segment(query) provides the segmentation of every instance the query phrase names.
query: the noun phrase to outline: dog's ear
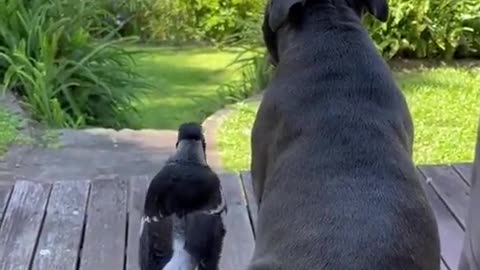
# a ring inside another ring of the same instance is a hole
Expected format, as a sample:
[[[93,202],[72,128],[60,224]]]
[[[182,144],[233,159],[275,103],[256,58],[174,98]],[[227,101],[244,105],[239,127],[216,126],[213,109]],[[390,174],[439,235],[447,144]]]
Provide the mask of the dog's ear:
[[[268,52],[269,57],[269,61],[272,65],[276,65],[279,61],[278,57],[278,53],[276,36],[275,32],[271,29],[268,21],[269,15],[269,11],[267,8],[262,27],[263,38]]]
[[[368,12],[371,14],[380,21],[382,22],[386,22],[388,18],[389,13],[389,9],[387,0],[363,0]]]
[[[306,0],[270,0],[268,6],[267,10],[268,16],[268,22],[270,29],[274,32],[278,30],[281,26],[288,18],[293,7],[297,5],[303,6]]]

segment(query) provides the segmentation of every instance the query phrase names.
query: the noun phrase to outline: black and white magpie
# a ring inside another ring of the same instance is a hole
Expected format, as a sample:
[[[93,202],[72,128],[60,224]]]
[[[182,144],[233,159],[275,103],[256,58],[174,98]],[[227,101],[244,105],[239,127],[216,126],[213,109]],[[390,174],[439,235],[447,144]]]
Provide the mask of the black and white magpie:
[[[168,159],[165,165],[152,180],[147,190],[144,206],[144,214],[141,222],[139,257],[141,270],[217,270],[223,243],[223,239],[226,231],[220,214],[226,210],[226,206],[219,178],[208,165],[206,159],[206,142],[200,125],[196,123],[184,123],[179,128],[175,154]]]

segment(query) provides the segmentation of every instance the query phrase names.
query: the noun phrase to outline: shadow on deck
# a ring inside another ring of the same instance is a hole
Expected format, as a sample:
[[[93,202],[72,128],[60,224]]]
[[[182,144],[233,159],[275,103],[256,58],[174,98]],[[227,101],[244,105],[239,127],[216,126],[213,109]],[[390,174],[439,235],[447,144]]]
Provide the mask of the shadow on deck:
[[[16,182],[14,186],[6,185],[0,187],[0,270],[73,270],[112,269],[138,270],[137,260],[138,238],[141,208],[146,187],[152,176],[148,175],[129,179],[113,179],[89,181],[62,181],[47,183],[24,181]],[[471,164],[446,165],[420,166],[419,171],[422,182],[435,212],[439,227],[442,246],[442,269],[456,270],[462,245],[469,195]],[[239,177],[233,174],[225,174],[221,175],[229,210],[225,218],[227,230],[220,270],[245,270],[253,251],[257,207],[254,198],[250,172],[242,172]]]

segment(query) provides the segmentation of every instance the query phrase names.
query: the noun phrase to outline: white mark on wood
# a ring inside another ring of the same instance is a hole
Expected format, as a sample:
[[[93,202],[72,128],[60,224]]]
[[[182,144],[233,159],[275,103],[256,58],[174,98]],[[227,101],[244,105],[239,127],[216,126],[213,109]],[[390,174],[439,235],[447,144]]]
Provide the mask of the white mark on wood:
[[[42,256],[46,256],[51,255],[51,251],[47,249],[44,249],[40,250],[39,254]]]

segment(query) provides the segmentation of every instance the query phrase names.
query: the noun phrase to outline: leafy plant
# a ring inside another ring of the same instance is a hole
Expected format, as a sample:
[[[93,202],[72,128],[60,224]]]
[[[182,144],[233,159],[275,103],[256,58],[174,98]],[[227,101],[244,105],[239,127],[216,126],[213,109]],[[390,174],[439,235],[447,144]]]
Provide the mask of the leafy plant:
[[[177,44],[185,42],[198,42],[198,41],[214,43],[222,40],[226,37],[237,33],[241,33],[244,29],[239,20],[248,20],[255,16],[257,12],[263,8],[263,1],[255,0],[233,0],[229,1],[219,0],[123,0],[119,1],[109,0],[102,0],[104,6],[123,21],[121,28],[121,34],[132,34],[139,35],[145,40],[167,43],[173,42]],[[112,23],[119,20],[111,20]]]
[[[24,104],[32,113],[34,117],[55,127],[81,127],[87,125],[101,125],[109,127],[121,127],[127,122],[125,115],[134,112],[133,101],[143,94],[147,86],[133,68],[131,55],[135,53],[123,49],[120,45],[133,40],[129,38],[115,39],[116,31],[105,26],[102,30],[98,27],[108,13],[104,10],[99,9],[94,0],[75,1],[71,0],[0,0],[0,6],[4,7],[0,12],[0,78],[3,77],[2,91],[12,90],[20,95]],[[101,39],[93,40],[93,33],[108,33]]]
[[[268,61],[268,56],[263,46],[263,42],[260,27],[261,12],[259,12],[250,20],[241,20],[240,24],[246,29],[240,34],[237,33],[225,38],[223,42],[218,44],[219,48],[226,47],[236,47],[239,51],[237,56],[231,64],[237,68],[240,72],[239,77],[220,86],[218,91],[221,98],[228,103],[237,102],[263,90],[267,85],[270,79],[272,72],[272,67]]]
[[[366,16],[364,21],[379,49],[386,58],[400,57],[419,58],[430,58],[439,57],[450,60],[456,56],[462,45],[464,49],[463,57],[476,56],[479,49],[480,37],[472,33],[480,31],[480,24],[474,25],[480,21],[480,2],[476,0],[426,0],[421,2],[410,0],[389,0],[390,14],[387,23],[379,23],[370,16]],[[465,48],[470,51],[465,52]]]
[[[227,83],[220,86],[218,90],[221,99],[225,101],[225,103],[232,103],[241,101],[263,90],[267,85],[271,76],[271,68],[267,60],[267,56],[264,52],[263,54],[255,54],[249,57],[243,58],[238,60],[232,64],[236,65],[240,71],[240,78]]]

